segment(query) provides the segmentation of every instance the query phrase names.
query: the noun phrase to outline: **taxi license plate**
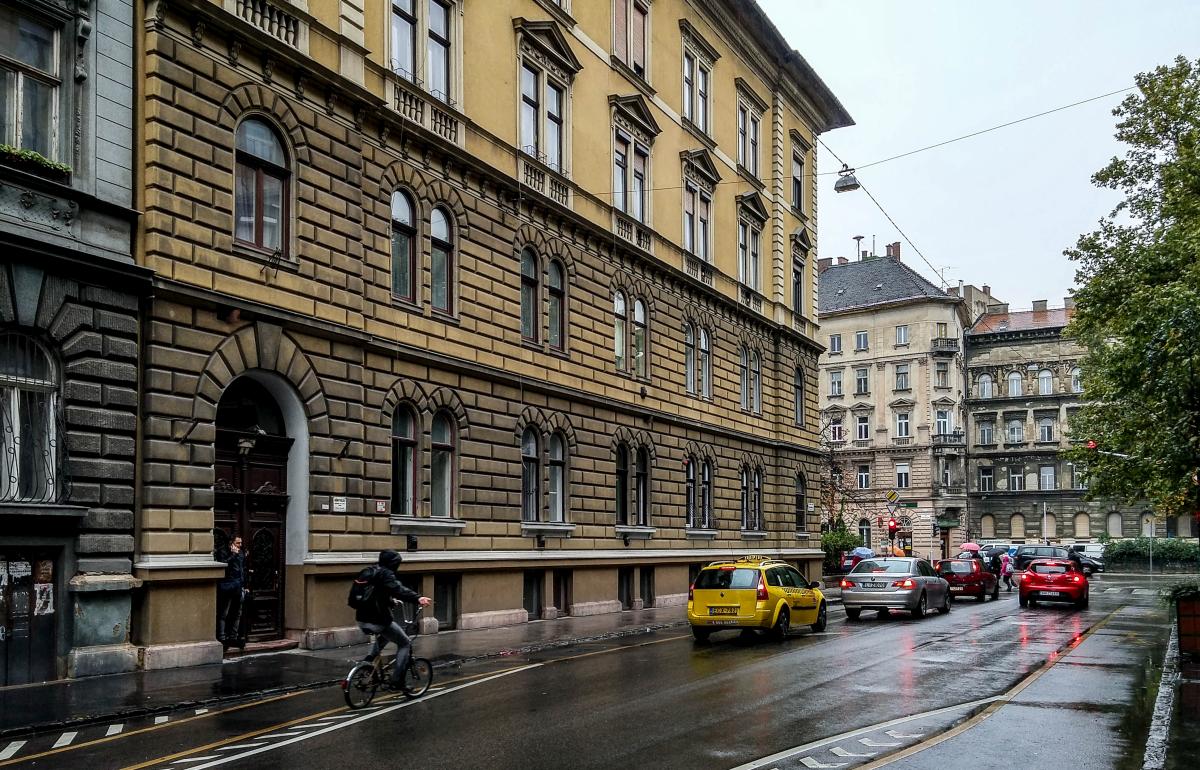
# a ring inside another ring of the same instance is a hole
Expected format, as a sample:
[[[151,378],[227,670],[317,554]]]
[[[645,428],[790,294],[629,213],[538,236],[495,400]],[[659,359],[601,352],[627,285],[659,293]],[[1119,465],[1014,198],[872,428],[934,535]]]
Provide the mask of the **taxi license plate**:
[[[719,615],[733,615],[737,614],[737,607],[710,607],[709,612],[710,616]]]
[[[951,586],[951,591],[954,592],[962,592],[965,588],[961,586]]]
[[[1054,591],[1040,591],[1039,593],[1043,596],[1060,596],[1062,592]]]

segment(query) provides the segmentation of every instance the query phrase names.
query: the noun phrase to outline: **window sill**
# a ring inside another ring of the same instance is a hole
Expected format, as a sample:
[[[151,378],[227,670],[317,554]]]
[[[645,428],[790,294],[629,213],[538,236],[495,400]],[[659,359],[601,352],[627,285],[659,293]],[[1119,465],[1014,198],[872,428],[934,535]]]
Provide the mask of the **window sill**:
[[[717,142],[699,126],[690,119],[682,116],[681,120],[683,127],[694,137],[711,150],[717,149]]]
[[[711,540],[716,538],[718,534],[717,529],[707,528],[685,528],[684,533],[686,538],[699,539],[704,539]]]
[[[1057,447],[1059,443],[1057,440],[1052,439],[1050,440],[1037,440],[1034,442],[1035,446],[1044,447]]]
[[[835,351],[829,350],[831,351],[827,351],[827,355],[830,356],[838,356],[842,355],[842,351],[840,350]]]
[[[461,323],[460,319],[453,313],[439,309],[431,309],[431,317],[453,325],[460,325]]]
[[[794,205],[790,205],[790,210],[793,216],[800,220],[801,224],[807,224],[809,219],[808,215],[800,208]]]
[[[893,391],[895,393],[911,393],[912,389],[907,387],[905,388],[894,388]]]
[[[521,525],[522,536],[568,537],[573,533],[576,528],[575,524],[564,522],[531,522],[523,521]]]
[[[458,535],[466,526],[466,521],[460,519],[448,518],[397,516],[392,516],[389,521],[391,534]]]
[[[741,529],[741,538],[749,540],[760,540],[768,538],[768,532],[764,530],[751,530]]]
[[[859,392],[858,393],[857,391],[852,394],[856,397],[865,396],[869,396],[870,392],[869,391]]]
[[[87,506],[64,504],[48,504],[16,501],[0,503],[0,516],[44,517],[63,517],[80,518],[85,517],[89,510]]]
[[[753,172],[739,163],[737,166],[737,173],[743,180],[751,184],[760,192],[765,192],[765,183]]]
[[[869,352],[869,348],[854,348],[854,352],[858,353],[859,352]]]
[[[649,540],[656,534],[656,528],[648,526],[632,525],[615,525],[615,532],[617,536],[629,539]]]
[[[575,20],[568,11],[553,0],[535,0],[536,3],[567,27],[568,31],[576,25]]]
[[[909,343],[897,343],[894,345],[894,349],[898,349],[907,348],[909,347]]]
[[[393,294],[391,296],[393,306],[399,307],[407,312],[414,312],[419,313],[423,310],[415,300]]]
[[[952,386],[946,385],[935,385],[934,388],[935,391],[950,391],[953,389]]]
[[[814,534],[803,531],[799,531],[794,533],[795,540],[806,540],[814,537]]]
[[[977,449],[995,449],[999,446],[995,443],[977,443],[976,445]]]
[[[656,95],[656,91],[649,83],[644,74],[639,74],[615,55],[610,55],[610,62],[614,69],[622,74],[640,91],[645,95],[652,98]]]
[[[1027,446],[1027,443],[1023,441],[1017,442],[1004,442],[1004,449],[1017,448],[1023,448]]]
[[[253,245],[235,240],[232,247],[233,253],[238,256],[256,261],[273,268],[284,269],[294,272],[299,272],[299,262],[294,258],[286,256],[275,257],[274,253],[259,248]]]
[[[844,394],[840,393],[834,394],[830,393],[827,397],[831,399],[839,399],[844,398]]]

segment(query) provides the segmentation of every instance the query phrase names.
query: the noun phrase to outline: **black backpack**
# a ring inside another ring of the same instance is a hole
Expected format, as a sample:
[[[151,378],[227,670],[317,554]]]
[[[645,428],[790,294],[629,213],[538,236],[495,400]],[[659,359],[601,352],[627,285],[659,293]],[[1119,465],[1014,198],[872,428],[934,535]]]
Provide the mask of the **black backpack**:
[[[375,576],[377,569],[374,565],[363,569],[352,583],[349,593],[347,603],[350,607],[357,610],[364,609],[374,606]]]

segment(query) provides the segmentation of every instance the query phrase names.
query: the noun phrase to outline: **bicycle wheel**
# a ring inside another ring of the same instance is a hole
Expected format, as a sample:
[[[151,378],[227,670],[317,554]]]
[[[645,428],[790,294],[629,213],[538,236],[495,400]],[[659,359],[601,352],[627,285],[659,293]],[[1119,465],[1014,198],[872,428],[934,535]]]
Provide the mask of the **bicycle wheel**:
[[[424,694],[432,684],[433,676],[433,668],[431,662],[427,659],[414,657],[410,661],[402,686],[405,694],[409,697],[417,697]]]
[[[358,709],[366,707],[372,700],[379,685],[379,681],[375,672],[375,667],[372,663],[359,662],[341,683],[345,700],[350,709]]]

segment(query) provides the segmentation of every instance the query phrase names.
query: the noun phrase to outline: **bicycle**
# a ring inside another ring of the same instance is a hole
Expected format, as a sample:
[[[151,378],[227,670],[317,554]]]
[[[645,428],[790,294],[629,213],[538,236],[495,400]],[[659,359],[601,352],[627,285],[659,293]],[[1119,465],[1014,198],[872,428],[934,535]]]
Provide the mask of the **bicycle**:
[[[385,663],[381,653],[371,661],[363,660],[354,665],[342,683],[343,694],[347,704],[352,709],[365,708],[373,699],[378,689],[391,690],[390,678],[395,661],[394,656]],[[410,654],[407,670],[401,681],[401,690],[406,697],[415,698],[425,694],[431,686],[433,678],[433,666],[429,660]],[[411,638],[416,636],[417,625],[423,608],[418,607],[412,619],[402,619],[400,624],[406,634]]]

